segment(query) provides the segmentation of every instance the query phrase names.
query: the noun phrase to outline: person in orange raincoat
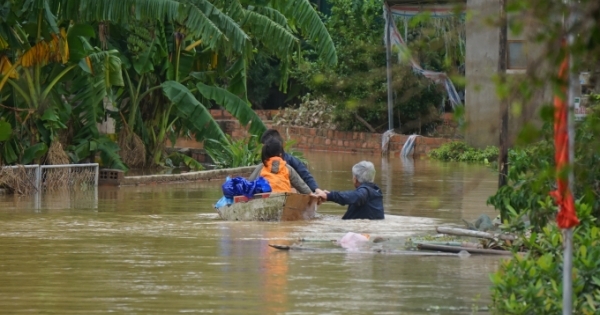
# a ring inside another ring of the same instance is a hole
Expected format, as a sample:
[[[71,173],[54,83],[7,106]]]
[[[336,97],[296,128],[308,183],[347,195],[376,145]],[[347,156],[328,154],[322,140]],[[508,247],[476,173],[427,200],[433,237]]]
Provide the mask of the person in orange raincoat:
[[[298,193],[305,194],[312,194],[311,190],[294,169],[285,162],[283,158],[283,148],[280,142],[273,140],[274,141],[269,141],[263,145],[261,157],[263,164],[256,167],[258,168],[252,173],[258,173],[268,181],[274,193],[283,192],[292,192],[292,186]]]

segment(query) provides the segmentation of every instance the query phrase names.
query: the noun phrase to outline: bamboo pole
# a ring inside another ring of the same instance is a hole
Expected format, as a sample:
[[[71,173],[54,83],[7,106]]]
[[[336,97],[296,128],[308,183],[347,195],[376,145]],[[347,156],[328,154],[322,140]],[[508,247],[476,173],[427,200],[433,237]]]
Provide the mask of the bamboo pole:
[[[413,243],[417,246],[421,244],[436,245],[451,246],[458,247],[479,248],[483,248],[481,244],[477,243],[469,242],[447,241],[449,242],[437,241],[413,241]]]
[[[484,249],[467,247],[447,246],[443,245],[425,244],[419,244],[417,247],[420,249],[428,250],[432,250],[445,252],[458,253],[462,251],[466,251],[471,254],[477,254],[498,255],[512,255],[512,252],[503,250]]]
[[[497,238],[503,240],[515,240],[516,236],[509,234],[500,234],[471,230],[458,228],[444,227],[437,227],[436,229],[438,233],[453,235],[461,236],[465,236],[489,239],[495,239]]]
[[[573,165],[575,158],[574,150],[575,134],[574,107],[575,96],[581,91],[577,91],[578,86],[578,76],[574,72],[575,69],[572,54],[568,57],[569,67],[568,106],[568,153],[569,160],[568,181],[569,192],[573,195],[575,194],[575,181],[573,169]],[[573,293],[572,274],[573,242],[573,227],[567,229],[563,229],[564,237],[563,243],[564,247],[563,258],[563,295],[562,299],[563,305],[563,315],[572,314],[572,297]],[[575,36],[573,28],[576,20],[576,14],[575,10],[576,2],[571,1],[567,24],[567,34],[568,49],[572,48],[575,43]]]
[[[357,252],[363,253],[382,254],[396,255],[415,256],[447,256],[458,257],[457,253],[452,253],[444,252],[446,253],[426,252],[410,250],[390,250],[374,249],[372,250],[362,250]],[[267,244],[271,247],[279,250],[290,251],[290,250],[297,251],[314,251],[328,253],[346,253],[347,250],[339,248],[314,248],[290,245]]]

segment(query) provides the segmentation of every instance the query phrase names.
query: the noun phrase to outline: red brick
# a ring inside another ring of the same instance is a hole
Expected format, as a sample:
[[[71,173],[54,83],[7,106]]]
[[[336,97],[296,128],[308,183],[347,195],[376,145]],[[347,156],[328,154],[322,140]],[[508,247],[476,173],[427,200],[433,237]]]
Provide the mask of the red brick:
[[[342,147],[343,145],[343,140],[337,140],[337,146]]]
[[[331,139],[326,139],[325,141],[325,145],[331,145]]]

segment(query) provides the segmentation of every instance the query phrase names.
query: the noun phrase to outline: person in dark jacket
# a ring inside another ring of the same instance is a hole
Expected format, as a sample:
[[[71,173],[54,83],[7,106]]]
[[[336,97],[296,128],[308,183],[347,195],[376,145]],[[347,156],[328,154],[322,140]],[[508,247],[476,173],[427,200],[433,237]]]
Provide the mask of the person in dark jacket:
[[[283,160],[298,173],[298,174],[310,189],[312,191],[316,193],[323,192],[318,186],[315,180],[305,165],[297,158],[285,152],[284,152],[283,156]],[[273,129],[269,129],[264,132],[260,140],[263,145],[268,142],[273,141],[279,141],[283,145],[284,142],[283,139],[277,130]],[[260,165],[250,176],[248,179],[251,180],[255,180],[260,174]]]
[[[375,175],[375,168],[372,162],[362,161],[352,166],[353,182],[356,189],[349,191],[336,191],[317,193],[317,195],[325,201],[331,201],[343,205],[348,205],[348,209],[342,218],[343,220],[352,219],[369,219],[371,220],[384,219],[384,213],[382,193],[377,185],[373,183]]]

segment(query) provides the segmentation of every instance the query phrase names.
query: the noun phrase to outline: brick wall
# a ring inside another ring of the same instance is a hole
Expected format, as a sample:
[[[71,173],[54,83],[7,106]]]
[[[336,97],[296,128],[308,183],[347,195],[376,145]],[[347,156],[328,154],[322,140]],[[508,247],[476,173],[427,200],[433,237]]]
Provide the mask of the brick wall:
[[[296,141],[295,147],[302,150],[359,153],[377,155],[381,154],[382,134],[362,132],[340,131],[292,126],[288,127],[280,126],[273,126],[270,120],[279,110],[256,110],[257,114],[262,118],[268,128],[274,128],[278,130],[285,139],[292,139]],[[229,113],[223,110],[211,110],[211,114],[217,119],[219,124],[225,133],[229,135],[234,139],[240,139],[248,136],[247,128],[242,127],[237,120],[234,120]],[[432,149],[437,148],[443,144],[455,140],[448,138],[433,138],[420,136],[415,142],[415,148],[414,155],[424,155]],[[394,156],[398,156],[402,148],[409,136],[405,135],[395,135],[390,138],[389,149]],[[176,149],[185,147],[195,149],[201,149],[203,145],[192,139],[178,139],[175,145]]]
[[[211,109],[210,112],[212,116],[215,120],[235,120],[232,115],[228,112],[224,110],[220,109]],[[271,121],[275,115],[276,115],[281,111],[279,110],[255,110],[255,113],[264,121]]]
[[[300,127],[292,127],[274,126],[285,139],[292,139],[297,141],[295,147],[299,149],[319,151],[358,153],[377,155],[381,154],[382,138],[382,134],[361,132],[339,131],[310,128]],[[452,139],[442,138],[420,137],[416,138],[414,155],[424,155],[432,149],[437,148],[443,144],[452,141]],[[390,138],[389,145],[389,150],[394,156],[398,156],[409,136],[405,135],[394,135]]]

